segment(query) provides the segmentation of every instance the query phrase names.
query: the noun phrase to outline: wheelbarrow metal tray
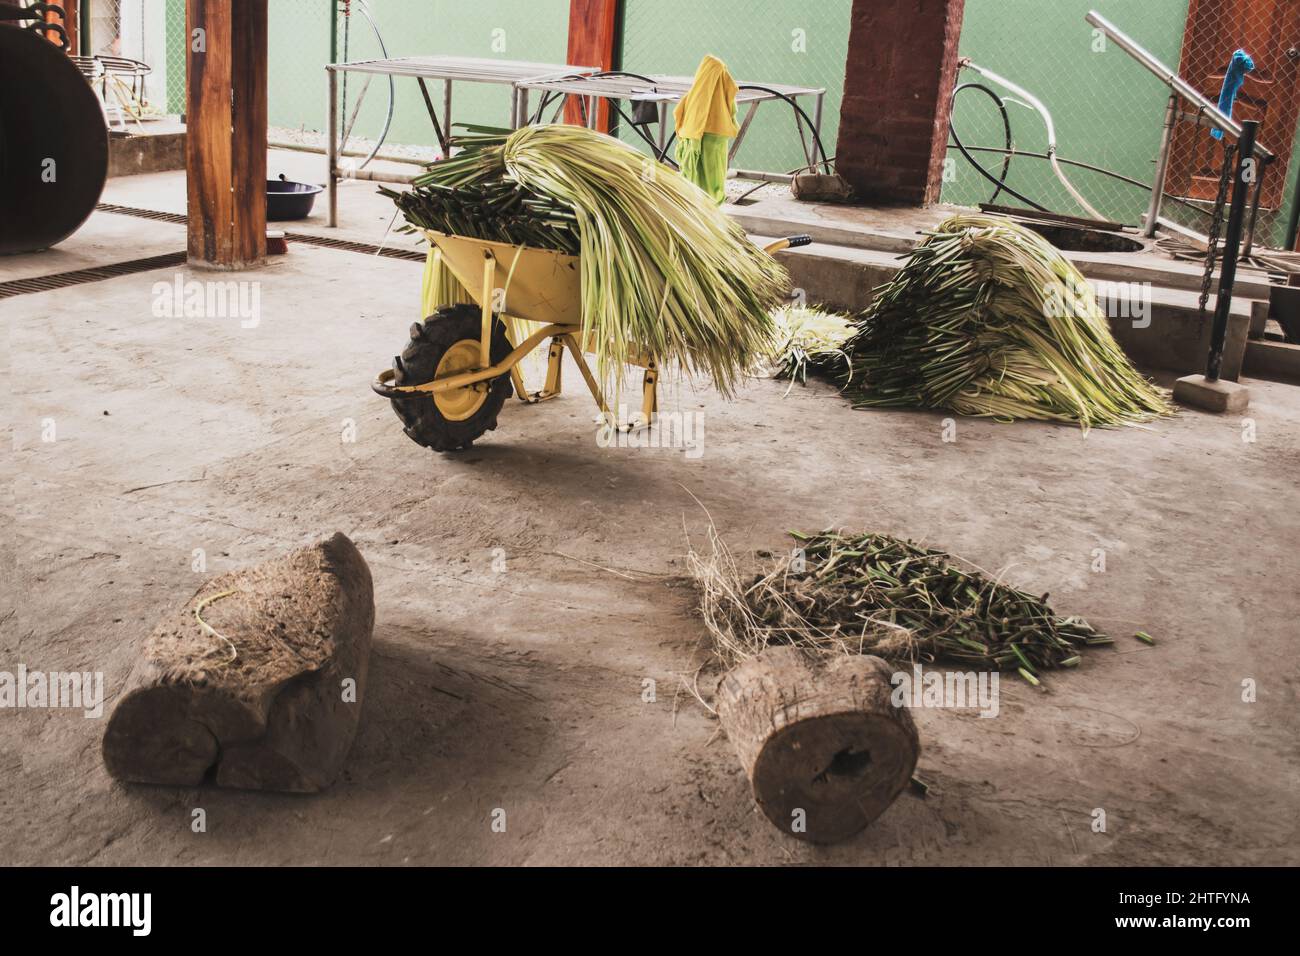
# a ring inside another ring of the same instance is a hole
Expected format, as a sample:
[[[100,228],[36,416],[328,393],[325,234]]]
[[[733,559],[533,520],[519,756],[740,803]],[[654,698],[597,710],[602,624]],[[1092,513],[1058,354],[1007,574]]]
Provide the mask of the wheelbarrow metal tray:
[[[505,291],[505,302],[493,304],[512,317],[536,323],[581,326],[582,320],[580,258],[552,250],[502,243],[426,230],[424,235],[441,251],[444,263],[477,301],[484,286],[484,268],[490,257],[495,263],[495,277],[490,288]]]

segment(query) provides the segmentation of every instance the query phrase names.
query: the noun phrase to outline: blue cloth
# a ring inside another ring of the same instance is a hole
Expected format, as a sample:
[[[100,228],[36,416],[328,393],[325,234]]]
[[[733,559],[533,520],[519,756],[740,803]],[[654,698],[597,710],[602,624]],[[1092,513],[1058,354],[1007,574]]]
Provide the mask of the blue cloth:
[[[1253,59],[1242,49],[1237,49],[1233,55],[1225,75],[1217,105],[1220,111],[1230,118],[1232,117],[1233,106],[1237,95],[1243,85],[1246,73],[1254,70]],[[1221,139],[1223,134],[1217,127],[1210,131],[1214,138]]]

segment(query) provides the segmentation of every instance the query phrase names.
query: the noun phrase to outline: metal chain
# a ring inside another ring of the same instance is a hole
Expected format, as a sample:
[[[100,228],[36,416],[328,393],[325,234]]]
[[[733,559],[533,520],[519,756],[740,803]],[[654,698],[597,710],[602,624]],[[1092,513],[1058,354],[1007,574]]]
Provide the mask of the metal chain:
[[[1236,144],[1226,143],[1224,147],[1224,156],[1215,204],[1207,234],[1207,249],[1199,303],[1199,316],[1204,318],[1210,294],[1224,212],[1236,149]]]

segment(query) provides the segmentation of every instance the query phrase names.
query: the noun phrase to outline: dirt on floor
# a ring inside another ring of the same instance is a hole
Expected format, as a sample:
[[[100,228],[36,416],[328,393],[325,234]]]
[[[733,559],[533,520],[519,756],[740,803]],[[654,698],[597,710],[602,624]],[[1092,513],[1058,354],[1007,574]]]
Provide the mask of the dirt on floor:
[[[591,402],[572,366],[563,398],[534,407],[510,400],[496,430],[466,453],[442,457],[412,444],[368,382],[400,350],[415,312],[419,264],[300,245],[259,272],[216,277],[258,283],[257,324],[229,315],[166,316],[172,272],[133,275],[4,301],[10,359],[5,369],[13,454],[6,456],[0,671],[103,671],[108,713],[140,639],[209,576],[267,558],[339,530],[355,540],[373,571],[378,620],[362,722],[342,779],[316,796],[121,785],[106,775],[98,749],[106,718],[53,709],[0,710],[0,863],[901,864],[1279,864],[1300,862],[1297,687],[1300,389],[1256,381],[1246,418],[1186,412],[1150,428],[1103,431],[958,419],[953,433],[939,413],[852,410],[831,388],[758,381],[727,403],[702,383],[667,375],[660,404],[702,428],[696,448],[600,447]],[[1006,677],[996,719],[968,711],[916,708],[928,797],[907,793],[853,841],[819,849],[780,833],[755,808],[734,752],[712,716],[682,687],[704,656],[683,556],[709,523],[696,495],[734,550],[785,547],[787,530],[835,527],[884,531],[952,550],[1114,633],[1116,646],[1090,650],[1077,670],[1049,674],[1045,691]],[[133,222],[142,243],[183,248],[181,227],[119,218],[103,228]],[[1153,648],[1131,638],[1138,628],[1157,637]],[[183,269],[181,281],[215,276]]]

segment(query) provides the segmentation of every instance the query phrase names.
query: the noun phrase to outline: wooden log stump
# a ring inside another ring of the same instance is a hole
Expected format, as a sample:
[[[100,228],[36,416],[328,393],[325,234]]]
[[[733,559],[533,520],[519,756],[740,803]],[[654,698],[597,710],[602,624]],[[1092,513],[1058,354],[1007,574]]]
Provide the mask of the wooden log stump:
[[[717,712],[751,782],[756,802],[773,824],[790,835],[815,843],[836,843],[862,830],[890,805],[911,778],[920,750],[917,732],[908,711],[891,703],[890,667],[880,658],[863,655],[820,656],[792,647],[774,647],[732,669],[721,679],[716,700]]]
[[[193,786],[209,779],[220,786],[300,792],[323,790],[338,774],[355,734],[363,698],[374,619],[372,577],[362,556],[346,536],[338,532],[330,539],[256,566],[218,576],[205,584],[182,608],[161,622],[145,641],[106,727],[101,753],[111,775],[126,781]]]

